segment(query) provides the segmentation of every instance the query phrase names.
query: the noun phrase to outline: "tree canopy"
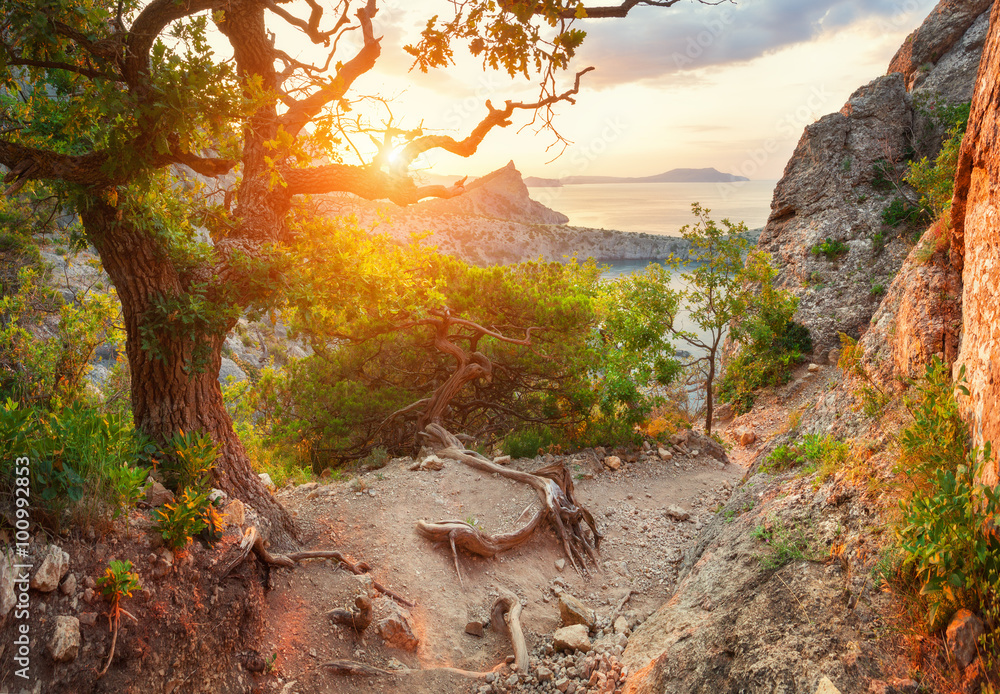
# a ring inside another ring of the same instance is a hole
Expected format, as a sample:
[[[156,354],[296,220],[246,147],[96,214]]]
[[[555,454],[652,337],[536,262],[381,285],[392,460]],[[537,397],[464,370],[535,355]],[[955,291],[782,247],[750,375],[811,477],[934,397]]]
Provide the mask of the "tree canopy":
[[[308,233],[306,195],[339,191],[405,205],[424,198],[458,196],[463,187],[418,186],[408,169],[420,154],[436,148],[464,157],[472,155],[492,129],[510,126],[519,112],[548,119],[555,104],[574,101],[586,69],[569,79],[561,78],[585,36],[577,24],[581,18],[623,17],[638,6],[672,7],[679,0],[628,0],[614,7],[588,7],[578,0],[442,3],[447,12],[429,19],[418,42],[407,48],[420,70],[449,66],[459,45],[491,67],[538,82],[537,101],[486,102],[481,120],[467,132],[453,137],[413,124],[389,122],[377,129],[361,128],[380,143],[375,155],[354,162],[346,124],[357,80],[375,66],[382,54],[377,0],[294,6],[267,0],[9,0],[0,11],[0,162],[6,169],[7,194],[44,184],[54,191],[56,205],[76,211],[83,222],[82,240],[94,245],[121,298],[136,427],[162,442],[178,431],[206,430],[220,447],[214,480],[220,487],[256,505],[288,532],[293,523],[261,486],[225,412],[217,379],[222,341],[242,313],[268,311],[284,300],[289,284],[289,248],[297,234]],[[328,52],[324,64],[304,64],[270,29],[281,23]],[[216,30],[229,42],[232,58],[215,56],[209,39]],[[360,277],[353,287],[361,301],[366,285]]]

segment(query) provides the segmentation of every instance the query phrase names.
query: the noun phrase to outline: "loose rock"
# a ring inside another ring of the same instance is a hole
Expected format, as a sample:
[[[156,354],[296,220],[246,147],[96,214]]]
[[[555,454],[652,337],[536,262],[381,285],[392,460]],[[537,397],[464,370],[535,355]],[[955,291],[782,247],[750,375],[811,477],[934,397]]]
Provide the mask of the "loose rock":
[[[976,658],[977,652],[978,639],[985,632],[982,620],[971,611],[963,608],[956,613],[946,631],[946,638],[949,651],[953,654],[960,666],[964,668]]]
[[[69,555],[59,547],[51,544],[30,582],[30,587],[41,592],[50,592],[56,589],[69,567]]]
[[[55,620],[55,628],[48,645],[49,651],[53,659],[57,662],[66,662],[74,660],[78,653],[80,645],[80,622],[76,617],[66,616],[57,616]]]
[[[410,651],[416,650],[419,640],[413,632],[411,624],[412,619],[409,612],[394,602],[389,602],[390,608],[390,615],[379,621],[377,625],[378,632],[389,646]]]
[[[556,630],[553,635],[553,646],[556,650],[588,652],[591,648],[587,627],[582,624],[575,624],[575,625],[564,627]]]
[[[564,626],[579,625],[585,625],[588,630],[594,627],[595,617],[594,610],[588,607],[577,598],[568,593],[564,592],[559,595],[559,609],[562,622]]]

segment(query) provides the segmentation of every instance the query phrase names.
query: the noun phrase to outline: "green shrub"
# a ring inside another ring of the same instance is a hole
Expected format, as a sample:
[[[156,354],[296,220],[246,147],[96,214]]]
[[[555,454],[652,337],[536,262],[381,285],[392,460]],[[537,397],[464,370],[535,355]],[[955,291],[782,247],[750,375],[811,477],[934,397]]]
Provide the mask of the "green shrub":
[[[512,432],[503,439],[501,448],[505,454],[515,458],[532,458],[557,443],[559,438],[553,430],[544,426],[534,426],[519,429]]]
[[[811,539],[802,527],[797,524],[790,527],[780,520],[768,525],[757,526],[751,535],[768,546],[770,552],[757,556],[763,568],[770,570],[777,569],[793,561],[810,561],[815,560],[815,553],[811,546]]]
[[[873,298],[878,298],[885,294],[886,290],[884,284],[878,283],[873,283],[870,290],[870,296]]]
[[[889,226],[896,227],[904,224],[909,225],[914,225],[927,220],[926,211],[920,206],[913,205],[901,197],[897,197],[883,210],[882,217],[883,223]]]
[[[894,166],[885,158],[880,158],[873,163],[873,176],[872,185],[877,191],[886,192],[892,190],[895,186],[896,174]]]
[[[188,488],[205,489],[210,487],[210,474],[218,454],[218,448],[209,435],[202,432],[190,432],[178,431],[165,444],[162,451],[161,468],[165,483],[169,488],[178,491]]]
[[[828,260],[834,260],[849,252],[849,246],[841,240],[833,240],[828,237],[822,243],[814,245],[810,250],[811,254],[815,256],[823,255]]]
[[[170,549],[184,549],[195,535],[208,527],[207,517],[213,507],[209,498],[210,490],[197,490],[188,487],[174,502],[168,503],[154,511],[154,530],[159,533]]]
[[[760,470],[766,473],[779,473],[800,465],[805,465],[804,474],[818,473],[818,479],[823,480],[844,464],[848,457],[848,447],[846,443],[839,441],[830,434],[824,437],[817,434],[805,435],[798,443],[778,446],[766,459]]]
[[[142,438],[134,434],[131,419],[104,413],[95,407],[79,403],[50,412],[39,406],[23,407],[9,398],[0,409],[0,491],[9,494],[13,478],[12,466],[16,457],[27,456],[31,459],[31,498],[40,519],[57,529],[66,518],[78,523],[95,522],[116,517],[129,507],[138,492],[134,487],[144,480],[143,472],[134,467],[145,444]]]
[[[812,351],[812,340],[807,328],[792,320],[797,304],[797,298],[789,292],[777,289],[772,285],[773,272],[757,272],[763,280],[757,298],[734,323],[729,338],[739,347],[725,364],[718,391],[719,401],[731,403],[737,415],[751,410],[754,400],[754,391],[763,387],[780,385],[790,380],[791,372],[795,365],[801,362],[804,354]]]

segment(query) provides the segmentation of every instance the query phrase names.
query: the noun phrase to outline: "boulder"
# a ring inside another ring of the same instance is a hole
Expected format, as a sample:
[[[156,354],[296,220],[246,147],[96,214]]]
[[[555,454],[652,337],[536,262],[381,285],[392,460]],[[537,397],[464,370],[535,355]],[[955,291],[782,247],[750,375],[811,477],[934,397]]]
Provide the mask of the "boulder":
[[[588,652],[591,648],[591,643],[588,634],[588,630],[586,626],[581,624],[574,625],[560,628],[555,631],[553,635],[553,647],[558,651],[575,651]]]
[[[146,496],[147,503],[152,507],[160,507],[167,503],[171,503],[175,500],[172,492],[164,487],[160,482],[154,481],[152,485],[147,489]]]
[[[49,545],[30,582],[30,587],[41,592],[50,592],[56,590],[60,582],[69,569],[69,555],[59,547],[55,545]]]
[[[611,470],[615,471],[621,468],[622,463],[621,459],[617,456],[609,456],[604,458],[603,462],[604,466]]]
[[[562,622],[564,626],[579,625],[583,625],[587,627],[588,631],[594,626],[596,616],[594,610],[588,607],[581,601],[572,595],[566,592],[562,592],[559,597],[559,609]]]
[[[55,620],[54,630],[48,644],[48,649],[54,661],[59,662],[66,662],[74,660],[77,656],[80,645],[80,622],[76,617],[68,616],[57,616]]]
[[[241,382],[248,379],[247,374],[231,359],[223,357],[221,363],[218,377],[218,381],[223,384],[227,384],[231,378],[233,382]]]
[[[740,445],[745,447],[751,445],[756,442],[757,438],[755,433],[752,429],[746,428],[738,431],[738,438]]]
[[[946,637],[948,648],[960,666],[964,668],[970,664],[978,656],[978,639],[984,632],[984,626],[982,620],[970,610],[962,608],[956,613],[949,624],[946,631]]]
[[[394,602],[389,601],[389,615],[377,622],[377,631],[388,646],[414,652],[419,644],[419,638],[414,634],[411,624],[412,618],[409,612]]]

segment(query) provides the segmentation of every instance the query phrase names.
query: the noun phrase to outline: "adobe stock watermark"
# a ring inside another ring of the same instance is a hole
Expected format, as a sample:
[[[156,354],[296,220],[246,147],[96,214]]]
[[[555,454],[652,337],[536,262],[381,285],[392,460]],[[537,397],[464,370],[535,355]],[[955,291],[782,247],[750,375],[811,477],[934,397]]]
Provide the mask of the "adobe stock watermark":
[[[30,680],[31,656],[30,599],[29,593],[32,564],[23,563],[29,556],[30,530],[30,459],[26,457],[17,457],[15,461],[14,493],[15,497],[15,535],[14,552],[18,562],[12,565],[14,573],[15,602],[13,612],[15,626],[13,636],[13,660],[16,666],[14,672],[15,678]]]
[[[788,112],[777,119],[774,126],[774,135],[761,142],[759,146],[746,151],[746,157],[735,169],[734,173],[752,179],[764,166],[779,149],[784,141],[798,136],[804,128],[816,120],[816,114],[823,109],[831,97],[825,85],[812,87],[806,100],[793,110]],[[737,192],[745,181],[717,183],[717,190],[724,201]]]

